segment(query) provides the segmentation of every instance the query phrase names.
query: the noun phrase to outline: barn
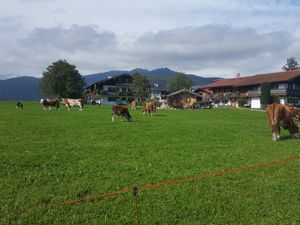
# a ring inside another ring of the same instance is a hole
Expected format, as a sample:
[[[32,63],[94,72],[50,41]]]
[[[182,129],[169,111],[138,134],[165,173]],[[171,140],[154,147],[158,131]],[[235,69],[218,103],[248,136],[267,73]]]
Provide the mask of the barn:
[[[168,95],[167,100],[168,105],[171,107],[179,109],[191,109],[195,108],[198,103],[202,102],[203,98],[202,99],[202,95],[186,89],[182,89]]]

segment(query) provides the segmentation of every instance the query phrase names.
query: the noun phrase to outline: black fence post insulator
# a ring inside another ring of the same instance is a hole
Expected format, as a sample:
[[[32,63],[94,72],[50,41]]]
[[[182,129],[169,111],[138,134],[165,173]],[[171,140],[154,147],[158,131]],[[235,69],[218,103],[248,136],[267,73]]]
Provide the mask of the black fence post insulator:
[[[138,187],[134,187],[133,190],[132,195],[133,193],[135,207],[136,215],[136,224],[139,225],[140,225],[139,216],[138,203],[137,199]]]

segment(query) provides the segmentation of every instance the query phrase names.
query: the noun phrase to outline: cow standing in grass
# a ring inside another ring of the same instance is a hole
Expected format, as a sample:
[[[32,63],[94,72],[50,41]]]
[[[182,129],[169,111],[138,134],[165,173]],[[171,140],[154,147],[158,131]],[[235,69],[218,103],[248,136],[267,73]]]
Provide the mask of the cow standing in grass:
[[[292,117],[294,117],[299,118],[300,116],[300,110],[299,108],[295,108],[294,106],[287,104],[284,105],[287,110],[291,113]]]
[[[144,116],[146,113],[150,116],[154,115],[155,111],[156,113],[156,108],[153,102],[152,101],[148,102],[147,102],[142,111]]]
[[[295,123],[293,119],[293,116],[288,107],[278,103],[273,103],[267,107],[266,112],[269,122],[270,127],[272,131],[272,139],[275,141],[279,139],[280,137],[280,128],[281,124],[284,129],[288,130],[291,136],[295,138],[299,138],[299,129],[297,125]]]
[[[123,121],[122,119],[125,117],[128,122],[132,120],[132,118],[129,112],[127,107],[120,105],[113,105],[112,108],[112,122],[114,122],[116,114],[117,115],[122,117],[121,121]]]
[[[82,99],[81,98],[77,99],[65,98],[62,99],[63,104],[67,107],[68,111],[70,111],[70,107],[73,107],[78,106],[80,111],[82,111],[83,107]]]
[[[60,106],[59,101],[58,99],[41,99],[41,103],[43,106],[45,111],[46,109],[51,110],[53,106],[55,108],[57,109],[55,110],[58,110]]]
[[[19,102],[16,104],[16,109],[18,110],[22,110],[23,108],[23,103]]]
[[[131,103],[131,109],[136,109],[137,107],[137,101],[135,98]]]

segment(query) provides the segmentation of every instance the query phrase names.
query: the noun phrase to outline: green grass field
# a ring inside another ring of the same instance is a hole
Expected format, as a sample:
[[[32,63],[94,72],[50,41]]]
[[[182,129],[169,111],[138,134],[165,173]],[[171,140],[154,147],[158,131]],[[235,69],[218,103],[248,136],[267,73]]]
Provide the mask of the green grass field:
[[[231,169],[235,169],[300,156],[300,140],[289,139],[287,131],[283,131],[281,140],[277,142],[272,141],[265,114],[261,112],[246,110],[222,109],[188,111],[174,110],[159,110],[156,117],[142,116],[140,110],[130,110],[134,121],[130,123],[122,122],[117,117],[115,124],[111,122],[111,107],[88,106],[81,112],[75,109],[69,112],[64,108],[59,111],[44,111],[39,103],[25,102],[24,110],[16,111],[14,102],[0,102],[0,224],[88,224],[136,224],[135,204],[131,192],[69,205],[61,205],[60,202],[98,195],[123,189]],[[140,190],[137,195],[141,224],[300,224],[300,159],[275,165],[212,177]]]

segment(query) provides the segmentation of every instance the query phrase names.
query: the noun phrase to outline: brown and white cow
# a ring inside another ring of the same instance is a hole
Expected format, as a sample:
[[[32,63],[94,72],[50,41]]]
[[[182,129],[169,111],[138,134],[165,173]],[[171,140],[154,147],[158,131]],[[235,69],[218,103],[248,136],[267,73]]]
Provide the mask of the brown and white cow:
[[[120,105],[112,105],[112,122],[114,122],[116,114],[117,115],[122,117],[121,121],[123,121],[124,116],[128,122],[132,120],[132,118],[129,112],[127,107]]]
[[[269,122],[270,127],[272,131],[272,139],[275,141],[279,139],[280,137],[280,130],[281,122],[283,128],[289,131],[290,135],[295,138],[299,138],[299,129],[298,127],[293,120],[293,116],[290,111],[288,107],[278,103],[273,103],[267,107],[266,112]]]
[[[46,109],[51,110],[53,106],[55,108],[57,109],[55,110],[59,110],[60,104],[58,99],[41,99],[41,103],[43,106],[45,111]]]
[[[294,106],[287,104],[283,105],[285,106],[287,110],[291,113],[292,117],[294,117],[299,118],[300,116],[300,110],[299,108],[295,108]]]
[[[65,98],[62,99],[63,104],[67,107],[68,111],[70,111],[70,107],[78,106],[80,111],[82,111],[83,107],[83,103],[81,98],[77,99]]]
[[[131,109],[136,109],[137,107],[137,101],[135,98],[131,103]]]
[[[156,113],[156,108],[155,104],[151,101],[149,102],[147,102],[142,111],[144,116],[147,112],[149,116],[152,115],[150,116],[154,115],[155,111]]]

